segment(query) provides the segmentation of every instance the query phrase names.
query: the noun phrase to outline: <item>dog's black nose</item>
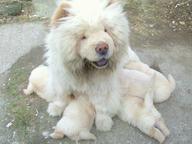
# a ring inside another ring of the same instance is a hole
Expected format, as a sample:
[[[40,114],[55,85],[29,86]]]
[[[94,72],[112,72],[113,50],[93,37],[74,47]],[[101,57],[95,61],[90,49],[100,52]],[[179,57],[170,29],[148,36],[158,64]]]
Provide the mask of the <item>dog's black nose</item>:
[[[101,43],[99,43],[96,48],[97,49],[95,49],[98,54],[102,56],[105,56],[107,53],[109,48],[108,44],[107,44],[103,42]]]

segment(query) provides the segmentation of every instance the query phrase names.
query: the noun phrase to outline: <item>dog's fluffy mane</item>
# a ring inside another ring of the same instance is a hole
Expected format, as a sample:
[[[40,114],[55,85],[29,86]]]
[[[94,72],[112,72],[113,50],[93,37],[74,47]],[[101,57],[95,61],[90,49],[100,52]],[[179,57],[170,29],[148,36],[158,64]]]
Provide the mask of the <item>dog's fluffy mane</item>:
[[[121,63],[121,61],[127,53],[127,48],[129,43],[128,40],[129,29],[128,22],[122,7],[120,3],[115,1],[109,0],[73,0],[71,1],[65,1],[62,10],[60,7],[60,12],[56,14],[56,19],[53,20],[52,25],[51,31],[46,40],[47,46],[47,51],[46,55],[48,64],[52,63],[62,65],[68,69],[73,75],[83,76],[87,77],[90,73],[97,72],[108,73],[115,70]],[[112,38],[115,45],[115,51],[109,61],[109,66],[105,69],[99,70],[95,68],[85,59],[78,55],[78,50],[80,46],[78,38],[81,37],[82,32],[88,28],[94,26],[96,27],[100,22],[107,26],[110,31],[110,35]]]

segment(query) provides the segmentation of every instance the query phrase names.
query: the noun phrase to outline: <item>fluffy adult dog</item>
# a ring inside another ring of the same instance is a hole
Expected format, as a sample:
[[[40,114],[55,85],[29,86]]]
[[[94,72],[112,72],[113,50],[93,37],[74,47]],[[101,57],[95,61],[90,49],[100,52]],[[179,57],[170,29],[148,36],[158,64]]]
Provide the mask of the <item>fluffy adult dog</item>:
[[[119,76],[126,62],[126,59],[130,51],[131,51],[134,57],[138,58],[128,47],[129,45],[129,29],[128,22],[122,7],[118,1],[114,0],[74,0],[70,1],[63,1],[58,7],[53,15],[51,24],[52,26],[51,30],[46,40],[47,52],[46,54],[49,74],[48,83],[46,90],[46,95],[49,97],[53,96],[54,101],[50,103],[47,110],[50,115],[54,116],[61,115],[65,108],[70,102],[68,97],[72,94],[77,95],[87,95],[94,106],[96,110],[96,116],[95,118],[96,128],[100,130],[106,131],[110,130],[113,124],[112,117],[117,114],[123,109],[127,109],[125,107],[121,107],[121,98],[122,94],[121,83]],[[142,130],[137,122],[135,125]]]
[[[52,18],[52,28],[46,40],[47,46],[47,62],[50,76],[48,82],[47,95],[56,97],[55,98],[54,102],[50,103],[48,109],[48,113],[53,116],[60,115],[68,103],[67,97],[72,93],[76,96],[76,93],[84,93],[89,96],[91,101],[96,109],[96,126],[99,130],[103,130],[105,131],[110,130],[113,124],[112,118],[118,111],[120,107],[120,92],[118,75],[118,71],[122,68],[123,62],[128,53],[128,37],[129,31],[128,22],[122,8],[121,4],[118,2],[110,0],[76,0],[74,1],[63,1],[59,7],[56,10]],[[64,104],[57,104],[62,101]]]

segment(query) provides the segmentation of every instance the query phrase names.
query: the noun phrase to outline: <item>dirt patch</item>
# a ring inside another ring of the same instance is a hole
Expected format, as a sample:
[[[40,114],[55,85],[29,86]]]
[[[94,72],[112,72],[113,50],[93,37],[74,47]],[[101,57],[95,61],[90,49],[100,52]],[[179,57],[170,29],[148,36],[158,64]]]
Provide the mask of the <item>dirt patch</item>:
[[[164,1],[166,0],[161,1],[155,0],[128,0],[126,1],[125,2],[125,9],[127,10],[129,19],[130,20],[131,28],[134,33],[139,34],[143,36],[155,36],[166,32],[167,31],[185,32],[189,33],[192,32],[192,1],[190,0],[172,0]]]

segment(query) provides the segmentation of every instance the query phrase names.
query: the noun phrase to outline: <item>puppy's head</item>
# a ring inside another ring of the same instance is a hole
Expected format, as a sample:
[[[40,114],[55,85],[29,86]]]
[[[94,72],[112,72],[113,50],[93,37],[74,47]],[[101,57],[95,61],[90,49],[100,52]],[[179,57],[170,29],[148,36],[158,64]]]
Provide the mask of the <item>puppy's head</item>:
[[[117,64],[121,62],[121,60],[127,52],[128,40],[128,35],[129,31],[128,22],[124,13],[121,5],[118,1],[112,0],[76,0],[74,1],[63,1],[60,5],[56,10],[52,18],[51,25],[53,27],[49,36],[47,42],[51,46],[55,48],[57,53],[63,61],[63,63],[69,64],[70,62],[70,67],[77,68],[105,69],[110,68],[115,68]]]

